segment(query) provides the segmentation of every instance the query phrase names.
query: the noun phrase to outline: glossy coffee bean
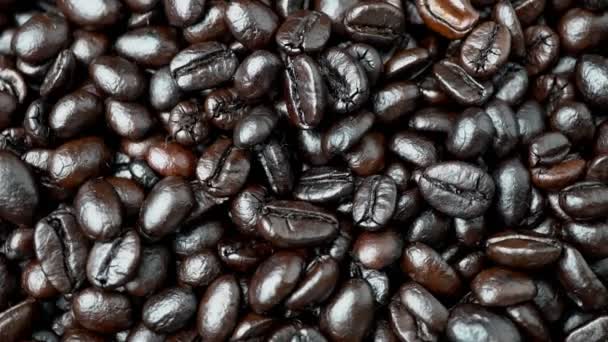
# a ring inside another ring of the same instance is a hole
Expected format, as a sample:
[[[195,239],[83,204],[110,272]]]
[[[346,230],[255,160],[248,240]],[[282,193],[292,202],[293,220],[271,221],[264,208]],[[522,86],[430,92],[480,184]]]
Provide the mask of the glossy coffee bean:
[[[147,297],[161,289],[164,284],[169,272],[170,254],[168,249],[159,245],[150,245],[148,246],[142,246],[137,269],[130,281],[126,283],[124,287],[130,295],[138,297]]]
[[[140,69],[136,65],[121,57],[105,56],[99,56],[89,65],[89,74],[96,86],[109,96],[112,96],[119,100],[130,101],[134,100],[140,96],[145,88],[144,84],[145,79]]]
[[[234,75],[234,87],[239,96],[248,99],[256,99],[261,97],[267,93],[272,87],[283,64],[276,55],[266,50],[259,50],[254,52],[243,60],[237,69]]]
[[[241,293],[237,281],[233,275],[224,275],[211,284],[206,290],[200,301],[198,312],[196,318],[198,333],[207,340],[212,341],[221,341],[229,337],[237,322],[239,305],[241,301]]]
[[[592,222],[566,222],[562,228],[564,237],[567,240],[577,247],[581,253],[594,257],[604,257],[607,252],[604,247],[606,227],[604,222],[600,221],[596,221]]]
[[[530,75],[535,75],[541,73],[546,70],[555,63],[559,54],[560,41],[558,36],[552,29],[545,25],[539,25],[537,26],[531,26],[526,29],[524,33],[527,53],[526,55],[525,66]]]
[[[420,91],[416,85],[410,82],[394,82],[386,85],[372,94],[372,110],[376,115],[378,120],[385,123],[389,123],[397,120],[414,111],[418,100],[420,96]]]
[[[37,301],[29,299],[15,305],[8,309],[0,313],[0,337],[8,341],[16,341],[29,335],[32,329],[32,323],[37,311]]]
[[[508,319],[484,308],[482,306],[474,304],[460,304],[452,310],[447,324],[446,333],[450,341],[458,342],[462,342],[476,339],[481,336],[489,341],[498,341],[502,342],[513,341],[522,341],[522,338],[515,325]]]
[[[428,27],[434,31],[444,36],[449,39],[457,39],[467,35],[473,28],[479,19],[479,14],[475,8],[471,5],[470,1],[466,0],[433,1],[421,0],[416,0],[416,5],[420,16]]]
[[[260,164],[271,190],[275,193],[280,195],[288,193],[292,191],[295,181],[295,171],[292,160],[293,157],[288,149],[288,145],[276,139],[270,139],[264,144],[262,148],[258,150],[256,154],[259,165]]]
[[[21,287],[31,296],[38,299],[44,299],[57,296],[59,292],[55,289],[46,276],[38,262],[35,261],[28,264],[21,276]]]
[[[40,200],[38,187],[29,168],[18,157],[7,151],[0,151],[0,184],[4,190],[2,195],[0,195],[0,217],[16,224],[29,224],[34,220],[35,212]]]
[[[82,90],[78,90],[59,99],[50,112],[48,118],[48,123],[54,134],[60,138],[71,138],[81,134],[83,130],[88,130],[95,126],[103,116],[103,105],[101,99],[90,93]]]
[[[156,184],[149,193],[144,202],[141,209],[139,219],[139,228],[141,233],[147,238],[154,240],[160,239],[164,236],[173,232],[178,229],[179,225],[188,215],[194,204],[194,199],[190,186],[183,178],[170,176],[165,178]]]
[[[579,251],[570,245],[564,244],[562,255],[557,265],[557,272],[559,280],[569,298],[578,306],[585,310],[593,310],[605,306],[608,301],[608,292],[602,283],[593,272]]]
[[[239,0],[229,3],[226,9],[226,22],[231,32],[235,39],[251,50],[257,50],[264,47],[270,43],[278,26],[278,17],[271,9],[262,4],[257,1],[251,0]]]
[[[409,132],[399,132],[393,136],[389,143],[389,149],[396,155],[405,161],[417,167],[427,167],[437,162],[439,158],[437,148],[431,140],[420,134]]]
[[[321,12],[304,10],[300,10],[289,14],[276,32],[275,39],[280,48],[291,55],[295,55],[301,53],[311,53],[319,51],[323,49],[329,39],[331,32],[331,19],[325,14]]]
[[[202,105],[197,101],[189,100],[191,101],[180,101],[176,106],[171,109],[168,119],[164,126],[165,126],[168,132],[175,140],[178,143],[185,146],[189,146],[201,143],[208,137],[210,126],[203,120]]]
[[[285,79],[284,84],[287,107],[290,119],[293,124],[304,129],[308,129],[313,128],[319,124],[322,119],[327,102],[326,87],[318,64],[310,57],[306,55],[298,55],[288,60],[285,67]]]
[[[511,50],[511,35],[506,27],[501,24],[490,21],[481,24],[472,31],[463,43],[460,52],[460,63],[467,72],[472,76],[486,78],[495,74],[498,70],[507,60]]]
[[[354,190],[354,181],[350,172],[328,167],[320,167],[318,168],[312,168],[304,172],[301,176],[298,183],[294,189],[294,197],[297,199],[317,203],[338,202],[351,196]]]
[[[576,71],[576,83],[577,87],[584,99],[594,106],[603,106],[608,104],[608,94],[605,89],[605,86],[608,82],[608,60],[605,58],[598,55],[583,55],[577,64]]]
[[[413,282],[403,284],[399,290],[399,294],[401,301],[405,307],[412,315],[415,319],[420,321],[432,330],[436,332],[441,332],[444,330],[447,323],[449,314],[446,308],[429,292],[422,286]]]
[[[41,220],[36,225],[34,235],[34,246],[37,259],[40,261],[42,269],[51,284],[59,291],[63,293],[67,293],[81,286],[85,279],[85,274],[86,260],[88,252],[88,243],[85,238],[78,225],[76,217],[73,210],[66,208],[56,210]],[[61,254],[56,252],[61,250]]]
[[[97,28],[108,27],[116,23],[121,17],[121,12],[123,8],[122,3],[116,0],[105,1],[99,0],[94,0],[93,2],[89,2],[81,0],[59,0],[57,4],[62,13],[71,21],[80,26],[88,28]]]
[[[158,333],[171,333],[185,326],[191,318],[195,315],[197,302],[196,297],[191,290],[182,288],[168,288],[147,299],[142,308],[142,322],[150,329]]]
[[[69,29],[68,24],[64,18],[57,15],[38,14],[33,16],[25,23],[19,27],[13,36],[11,46],[14,53],[20,58],[29,63],[39,64],[49,59],[57,53],[68,43],[69,37]]]
[[[128,230],[123,233],[112,240],[107,242],[96,242],[92,247],[89,253],[86,269],[89,282],[98,288],[107,289],[113,289],[127,283],[134,276],[140,261],[141,255],[141,240],[138,234],[133,230]]]
[[[85,235],[94,240],[108,241],[120,234],[123,222],[123,209],[121,204],[121,200],[114,188],[111,184],[102,179],[91,180],[81,186],[74,200],[74,209],[76,210],[78,222]]]
[[[365,178],[355,193],[353,203],[353,220],[355,224],[367,230],[374,231],[379,229],[386,225],[393,215],[395,208],[397,192],[396,186],[393,180],[389,177],[377,175]]]
[[[252,109],[247,116],[242,118],[236,125],[234,128],[233,140],[236,146],[241,147],[252,147],[265,141],[271,134],[276,127],[279,119],[276,113],[268,107],[264,106],[259,106]]]
[[[345,282],[335,295],[322,310],[320,320],[320,328],[332,341],[361,341],[371,327],[373,316],[374,302],[371,289],[365,281],[360,279],[352,279]]]
[[[211,41],[194,44],[178,53],[170,62],[170,68],[171,74],[179,87],[185,91],[191,91],[212,88],[225,82],[231,78],[236,70],[238,65],[238,61],[234,52],[224,45],[218,42]]]
[[[550,119],[550,125],[554,130],[559,131],[566,135],[571,142],[575,144],[586,144],[593,139],[595,131],[595,127],[591,124],[592,118],[591,112],[585,104],[577,102],[565,102],[556,109]]]
[[[393,230],[388,230],[384,232],[362,232],[354,243],[353,248],[353,257],[366,267],[376,269],[381,269],[389,265],[398,260],[403,249],[403,242],[400,236]]]
[[[469,106],[474,105],[478,106],[484,104],[494,92],[494,88],[491,83],[478,81],[465,71],[462,67],[451,61],[445,60],[435,64],[433,67],[433,74],[442,90],[446,92],[447,95],[460,104]]]
[[[496,169],[493,174],[494,182],[496,186],[496,210],[501,220],[508,226],[514,226],[523,220],[528,213],[530,203],[531,183],[530,176],[528,171],[519,159],[509,159],[502,162]]]
[[[129,139],[140,140],[148,134],[154,126],[155,122],[153,117],[149,110],[144,106],[140,104],[131,102],[125,102],[108,99],[105,103],[105,114],[106,120],[112,129],[119,135]]]
[[[372,126],[375,118],[373,114],[367,111],[361,111],[356,114],[345,117],[337,122],[328,129],[323,138],[323,149],[327,154],[332,155],[340,154],[345,152],[355,145]]]
[[[301,309],[322,303],[329,298],[338,284],[339,276],[339,265],[336,260],[328,256],[321,256],[310,262],[307,266],[301,280],[290,296],[285,300],[285,305],[288,309],[293,310]]]
[[[208,285],[223,272],[220,260],[215,253],[208,251],[201,251],[203,252],[186,257],[180,264],[177,273],[178,282],[184,286],[199,287]]]
[[[279,247],[302,247],[318,245],[325,242],[329,242],[337,234],[338,224],[338,220],[334,215],[323,209],[307,202],[297,201],[272,201],[262,207],[261,211],[261,215],[256,225],[257,231],[264,238]]]
[[[487,306],[507,306],[523,302],[532,299],[536,294],[536,288],[533,281],[524,274],[497,267],[484,270],[475,277],[471,284],[471,290],[482,305]]]
[[[496,133],[492,120],[488,114],[480,108],[472,107],[463,112],[454,123],[448,135],[446,146],[448,151],[453,155],[460,159],[470,159],[478,156],[482,154],[488,149],[493,138]],[[429,166],[430,164],[420,166]]]
[[[532,233],[526,233],[504,232],[495,235],[489,238],[486,243],[486,253],[489,258],[495,262],[512,268],[535,269],[554,263],[559,257],[561,253],[561,243],[555,239]]]
[[[459,162],[444,162],[433,165],[427,168],[422,175],[418,183],[422,194],[426,201],[437,210],[451,216],[466,218],[470,218],[479,216],[485,212],[491,204],[495,191],[495,186],[493,181],[489,175],[482,170],[470,164]]]
[[[230,217],[233,223],[242,231],[251,233],[255,232],[255,228],[261,216],[263,206],[269,198],[268,190],[262,186],[255,184],[253,184],[246,187],[238,194],[234,198],[230,206]]]
[[[304,261],[298,254],[291,252],[277,252],[258,266],[251,280],[249,292],[249,302],[252,309],[256,312],[261,314],[269,310],[280,303],[284,299],[294,290],[300,277],[301,277],[304,265]]]
[[[400,261],[401,269],[413,280],[420,284],[433,293],[444,296],[456,296],[461,290],[462,283],[458,275],[451,266],[446,263],[437,252],[430,247],[420,242],[416,242],[405,247]]]
[[[209,193],[216,196],[227,196],[235,194],[245,184],[250,169],[249,152],[233,145],[232,140],[227,138],[220,138],[207,148],[199,160],[196,169],[197,178],[203,183]]]
[[[179,101],[182,96],[181,90],[176,81],[173,77],[169,68],[170,67],[163,67],[155,72],[150,78],[148,93],[150,104],[153,108],[160,111],[172,109]]]
[[[366,72],[360,64],[344,50],[337,48],[329,48],[322,53],[318,61],[321,72],[325,81],[326,87],[328,94],[328,105],[334,112],[341,113],[352,112],[360,108],[369,96],[369,86]]]
[[[124,57],[132,60],[142,65],[150,67],[161,67],[167,65],[178,52],[177,35],[176,31],[170,28],[150,26],[137,29],[128,32],[117,38],[115,45],[117,52]]]
[[[107,333],[114,333],[129,328],[133,323],[133,309],[132,304],[127,296],[116,292],[107,292],[91,287],[80,292],[74,296],[72,309],[77,322],[83,327],[94,332]]]

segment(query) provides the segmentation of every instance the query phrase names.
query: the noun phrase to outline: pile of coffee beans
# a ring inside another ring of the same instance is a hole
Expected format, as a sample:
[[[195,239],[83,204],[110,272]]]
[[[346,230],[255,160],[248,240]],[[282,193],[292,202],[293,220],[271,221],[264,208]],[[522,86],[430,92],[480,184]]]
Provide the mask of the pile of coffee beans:
[[[608,340],[608,0],[0,0],[0,341],[262,342],[402,341],[503,342],[538,341],[599,342]]]

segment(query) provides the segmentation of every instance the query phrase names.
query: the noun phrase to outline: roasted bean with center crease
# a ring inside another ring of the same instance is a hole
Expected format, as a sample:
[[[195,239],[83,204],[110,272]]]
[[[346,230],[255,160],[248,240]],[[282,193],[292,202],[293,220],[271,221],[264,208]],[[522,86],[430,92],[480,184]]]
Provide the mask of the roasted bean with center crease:
[[[257,225],[257,230],[259,234],[272,243],[280,247],[301,247],[318,245],[324,242],[328,242],[337,234],[338,226],[338,221],[336,217],[323,209],[306,202],[296,201],[273,201],[263,206],[261,210],[261,215]]]
[[[195,342],[320,342],[395,341],[506,342],[535,341],[604,342],[608,340],[608,131],[608,49],[608,0],[0,0],[0,342],[40,341]]]

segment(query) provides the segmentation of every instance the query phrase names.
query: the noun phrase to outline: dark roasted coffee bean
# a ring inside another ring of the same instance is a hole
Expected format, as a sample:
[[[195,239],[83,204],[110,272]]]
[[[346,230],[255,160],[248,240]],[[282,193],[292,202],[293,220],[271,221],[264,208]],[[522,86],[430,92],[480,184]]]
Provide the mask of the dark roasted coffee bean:
[[[292,252],[278,252],[271,256],[259,266],[252,277],[249,292],[249,304],[254,311],[261,314],[269,310],[280,303],[284,299],[294,290],[303,271],[304,261],[300,255]]]
[[[471,218],[479,216],[485,212],[491,204],[495,191],[495,186],[491,177],[481,169],[470,164],[459,162],[442,162],[429,167],[425,170],[418,182],[421,192],[426,201],[437,210],[451,216],[465,218]]]
[[[216,127],[223,130],[233,130],[236,125],[240,120],[249,115],[252,107],[247,103],[245,98],[241,98],[234,88],[219,88],[219,89],[212,91],[205,100],[204,105],[204,112],[203,117],[211,122]]]
[[[448,135],[446,143],[447,150],[453,155],[459,159],[471,159],[484,153],[489,147],[496,133],[492,120],[486,112],[480,108],[474,107],[470,107],[460,114],[460,115],[455,121]],[[426,164],[421,166],[430,166],[431,162]]]
[[[285,300],[285,305],[288,309],[293,310],[301,309],[319,304],[326,300],[332,293],[334,289],[338,284],[339,272],[339,265],[334,259],[328,256],[322,256],[312,260],[306,268],[299,285],[295,288],[290,296]]]
[[[373,111],[381,122],[390,123],[399,119],[415,110],[420,95],[420,91],[416,85],[410,82],[394,82],[386,85],[374,93],[371,98]]]
[[[257,50],[264,47],[270,43],[278,26],[278,16],[269,8],[257,1],[251,0],[236,0],[227,5],[226,12],[226,21],[232,34],[238,41],[251,50]]]
[[[522,273],[512,271],[503,268],[493,267],[485,270],[478,274],[473,280],[471,284],[471,289],[473,293],[482,305],[487,306],[507,306],[524,302],[528,300],[533,299],[536,294],[536,288],[534,283],[531,278]]]
[[[331,20],[325,13],[314,11],[302,10],[289,14],[277,31],[275,37],[277,43],[280,48],[290,54],[295,55],[301,53],[313,53],[322,50],[329,39],[331,31]]]
[[[511,50],[511,35],[506,27],[501,24],[490,21],[481,24],[472,31],[463,43],[460,52],[460,63],[469,74],[474,77],[481,77],[486,78],[496,73],[502,65],[506,63]]]
[[[557,132],[550,132],[539,136],[530,141],[528,157],[528,164],[532,167],[539,165],[550,165],[558,163],[566,157],[570,150],[571,144],[565,135]]]
[[[238,61],[234,52],[219,42],[201,42],[193,45],[179,52],[170,62],[170,68],[171,74],[180,88],[185,91],[190,91],[213,88],[225,82],[231,78],[236,70],[238,65]]]
[[[295,181],[294,167],[292,164],[290,152],[287,145],[275,139],[270,139],[262,148],[257,151],[257,159],[263,170],[271,190],[280,195],[288,193],[292,191]]]
[[[529,85],[529,78],[526,69],[518,64],[509,62],[504,66],[494,75],[492,80],[495,88],[495,98],[506,102],[511,106],[518,104],[523,100]]]
[[[207,286],[222,273],[222,264],[216,254],[208,250],[186,257],[179,265],[177,271],[177,278],[180,285],[187,287],[198,287]]]
[[[40,262],[43,271],[53,286],[59,291],[63,293],[68,293],[82,285],[85,279],[85,273],[86,259],[88,251],[88,244],[85,237],[81,231],[75,215],[71,209],[63,208],[55,210],[36,224],[34,236],[34,243],[36,256]]]
[[[322,119],[327,101],[326,96],[326,87],[319,67],[315,61],[310,57],[306,55],[299,55],[289,59],[288,60],[285,71],[284,84],[287,107],[290,119],[293,124],[304,129],[309,129],[318,125]]]
[[[218,254],[223,263],[229,268],[241,272],[246,272],[254,270],[262,261],[271,255],[274,251],[272,244],[264,240],[249,239],[245,241],[237,240],[221,240],[218,244]]]
[[[523,340],[516,326],[508,319],[484,308],[476,304],[459,304],[451,310],[450,316],[446,328],[446,334],[450,341],[461,342],[475,340],[480,337],[488,341],[506,342],[508,341],[519,342]]]
[[[15,31],[12,40],[12,51],[20,58],[29,63],[39,64],[49,59],[59,52],[69,42],[69,29],[67,21],[63,17],[53,14],[35,14]]]
[[[365,178],[358,187],[354,195],[352,216],[355,224],[367,230],[374,231],[384,227],[392,217],[395,210],[397,191],[395,183],[391,178],[384,176],[377,175]]]
[[[94,240],[107,241],[114,238],[120,234],[123,222],[123,210],[120,198],[112,185],[108,182],[102,179],[95,179],[87,182],[80,187],[74,201],[74,206],[79,224],[84,234],[88,237]]]
[[[269,137],[276,127],[279,119],[276,113],[268,107],[264,106],[259,106],[252,109],[247,116],[243,117],[236,125],[234,128],[233,140],[235,145],[239,147],[252,147],[265,141]]]
[[[389,149],[399,157],[405,161],[417,167],[427,167],[437,162],[439,158],[437,148],[431,140],[420,134],[409,132],[401,132],[394,135],[391,139],[389,145]]]
[[[526,45],[526,50],[525,67],[530,75],[535,75],[541,73],[549,68],[556,61],[559,54],[560,41],[558,36],[552,29],[545,25],[539,25],[537,26],[531,26],[526,29],[524,33]]]
[[[561,244],[556,240],[552,238],[530,233],[512,233],[506,232],[495,235],[487,240],[486,247],[486,253],[489,258],[498,263],[515,268],[534,269],[542,267],[555,262],[560,255],[561,251]]]
[[[160,111],[172,109],[179,101],[182,96],[181,90],[172,75],[169,67],[165,67],[156,71],[150,78],[149,91],[149,95],[148,95],[151,106],[155,109]]]
[[[557,265],[557,274],[561,284],[569,298],[578,306],[584,310],[591,310],[600,308],[605,306],[608,301],[608,291],[602,283],[593,272],[579,251],[570,245],[564,244],[562,255]]]
[[[517,146],[519,139],[519,128],[514,113],[507,103],[500,100],[493,100],[486,105],[485,112],[490,118],[494,127],[495,133],[493,140],[493,150],[496,155],[501,158],[509,154]]]
[[[33,179],[33,174],[27,166],[18,157],[7,151],[0,151],[0,186],[3,190],[0,196],[0,217],[16,224],[31,224],[35,217],[35,213],[40,201],[40,197],[37,182]]]
[[[156,184],[149,193],[141,208],[139,219],[139,228],[141,233],[147,238],[153,240],[157,240],[177,230],[180,224],[188,215],[194,204],[194,199],[190,186],[183,178],[170,176],[165,178]]]
[[[363,68],[366,72],[369,84],[372,86],[377,82],[384,68],[380,54],[374,47],[363,43],[356,43],[347,47],[345,51],[353,57]]]
[[[458,39],[468,34],[476,24],[479,18],[479,14],[476,9],[472,7],[469,0],[430,1],[424,0],[416,0],[417,8],[421,18],[430,29],[444,36],[449,39]]]
[[[573,143],[579,145],[584,145],[592,141],[595,133],[595,127],[592,123],[592,114],[585,104],[578,102],[565,102],[558,107],[553,113],[550,119],[550,126],[555,130],[563,133]]]
[[[207,288],[202,297],[198,307],[198,312],[196,318],[198,332],[205,340],[212,341],[222,341],[229,337],[236,325],[241,301],[241,293],[237,281],[233,275],[224,275],[216,280]]]
[[[27,338],[31,332],[34,319],[37,312],[38,305],[36,301],[31,299],[28,299],[15,305],[0,313],[0,338],[7,341],[18,341],[23,338]]]
[[[256,99],[261,97],[268,93],[272,88],[282,67],[282,63],[276,55],[266,50],[260,50],[254,52],[245,58],[236,71],[234,75],[234,87],[239,96],[248,99]]]
[[[349,36],[355,41],[372,44],[383,45],[388,45],[394,41],[405,29],[405,19],[402,11],[398,8],[386,2],[374,0],[367,2],[363,2],[353,6],[345,13],[344,20],[344,26]]]
[[[334,296],[322,310],[320,320],[320,327],[323,332],[333,340],[340,341],[361,341],[371,327],[373,320],[374,301],[372,292],[370,287],[364,280],[358,279],[351,279],[344,283]]]
[[[132,279],[124,286],[126,290],[130,295],[138,297],[147,297],[161,289],[164,284],[169,272],[170,254],[167,248],[159,245],[151,245],[149,246],[142,246],[138,267]]]
[[[106,292],[92,287],[84,290],[75,295],[72,304],[72,310],[77,321],[82,327],[95,332],[106,333],[115,333],[129,328],[133,323],[134,314],[132,304],[127,296],[116,292]]]
[[[584,99],[594,106],[602,107],[608,104],[608,94],[606,86],[608,83],[608,60],[602,56],[596,55],[583,55],[577,63],[576,72],[576,83],[577,87]]]
[[[221,40],[230,35],[225,19],[226,2],[214,1],[212,2],[207,2],[204,12],[199,20],[190,26],[184,27],[182,32],[184,37],[189,43],[193,44],[206,41]]]
[[[90,93],[82,90],[78,90],[59,99],[50,112],[48,118],[48,125],[53,130],[53,134],[60,138],[72,138],[81,134],[83,130],[87,130],[93,128],[100,120],[103,116],[103,105],[101,99]]]
[[[546,105],[547,112],[552,115],[559,106],[566,102],[575,101],[576,93],[574,82],[570,82],[567,77],[557,75],[549,74],[547,75],[543,75],[537,78],[532,90],[533,94],[537,101],[547,104]]]
[[[451,266],[446,263],[437,252],[430,247],[420,242],[416,242],[407,246],[404,250],[400,262],[401,268],[410,278],[423,286],[431,292],[444,296],[457,296],[461,290],[462,284],[458,275]]]
[[[565,160],[558,164],[548,167],[536,167],[531,170],[531,178],[534,184],[539,188],[546,190],[551,190],[555,191],[572,184],[582,176],[585,170],[585,161],[581,159],[576,158]]]
[[[180,102],[171,110],[166,127],[168,132],[175,140],[178,143],[185,146],[189,146],[201,143],[206,139],[209,133],[209,125],[203,121],[203,110],[200,104],[197,101],[189,100]]]
[[[310,168],[302,174],[294,189],[294,197],[297,199],[314,203],[338,202],[351,196],[354,190],[354,182],[351,172],[345,171],[329,167]]]
[[[430,55],[428,49],[417,47],[416,48],[404,49],[394,54],[390,59],[386,61],[384,68],[385,76],[388,78],[404,78],[410,80],[416,78],[430,66]]]
[[[111,128],[119,135],[128,139],[140,140],[148,134],[154,126],[155,121],[149,110],[144,106],[140,104],[132,102],[125,102],[109,99],[105,103],[105,114],[106,120]],[[63,131],[56,129],[58,131],[57,136],[63,135]],[[77,120],[83,120],[79,118],[74,118]],[[55,111],[54,109],[51,116]]]
[[[71,87],[73,80],[77,62],[74,54],[68,48],[59,53],[50,67],[40,87],[40,94],[43,96],[55,96],[62,91],[64,91]]]
[[[97,87],[108,95],[114,97],[119,100],[130,101],[137,99],[143,93],[145,78],[138,66],[121,57],[107,56],[101,56],[94,59],[89,67],[89,74]]]
[[[102,28],[111,26],[121,19],[121,12],[123,9],[122,3],[117,0],[111,0],[107,1],[103,0],[94,0],[91,2],[80,0],[59,0],[57,4],[62,13],[71,21],[80,26],[88,28]]]
[[[354,243],[353,248],[353,257],[359,262],[366,267],[376,269],[381,269],[392,264],[400,258],[403,247],[403,242],[400,236],[394,230],[388,230],[383,232],[362,232]]]
[[[103,289],[113,289],[126,283],[134,276],[140,261],[141,253],[141,244],[139,235],[133,230],[128,230],[112,240],[105,242],[96,242],[91,249],[88,257],[87,266],[87,278],[92,285]]]
[[[195,295],[190,289],[177,288],[169,288],[158,293],[148,298],[142,308],[142,322],[150,329],[158,333],[170,333],[184,327],[188,322],[196,313],[197,300]]]
[[[338,220],[334,215],[319,207],[313,205],[307,202],[297,201],[273,201],[261,207],[261,215],[257,223],[257,230],[260,235],[277,246],[282,247],[302,247],[318,245],[325,242],[329,242],[337,234],[338,226]]]
[[[126,33],[117,38],[115,45],[116,51],[122,56],[130,59],[142,65],[149,67],[161,67],[167,65],[178,52],[177,34],[174,29],[166,27],[149,26],[133,30]]]
[[[490,97],[494,91],[493,85],[489,82],[479,82],[470,75],[461,67],[455,63],[448,60],[444,60],[433,65],[433,74],[442,90],[459,104],[468,106],[475,105],[479,106],[485,103]]]
[[[496,211],[502,221],[508,227],[512,227],[520,223],[528,213],[530,203],[531,183],[530,176],[528,171],[519,159],[513,158],[504,161],[498,165],[493,174],[494,182],[496,186]]]
[[[246,232],[250,234],[254,234],[256,225],[262,214],[262,209],[269,198],[268,190],[262,186],[253,184],[246,187],[238,194],[234,198],[231,204],[229,214],[232,221],[242,232]]]
[[[605,247],[606,240],[608,237],[606,233],[608,228],[605,222],[601,221],[593,221],[591,222],[568,222],[563,225],[562,230],[565,239],[567,240],[577,247],[581,253],[594,257],[604,257],[608,256],[608,251]]]
[[[225,138],[220,138],[205,150],[198,162],[196,173],[198,178],[206,188],[209,193],[215,196],[227,196],[235,194],[245,184],[250,168],[250,159],[248,151],[234,146],[231,139]]]
[[[322,53],[318,61],[321,72],[325,81],[328,97],[328,104],[333,111],[337,113],[343,113],[352,112],[360,108],[368,98],[370,92],[366,73],[362,66],[352,57],[342,49],[336,48],[329,48]]]
[[[580,220],[602,218],[606,216],[607,194],[608,189],[603,183],[589,182],[575,184],[560,191],[559,203],[561,208],[570,216],[576,219],[582,219]]]

